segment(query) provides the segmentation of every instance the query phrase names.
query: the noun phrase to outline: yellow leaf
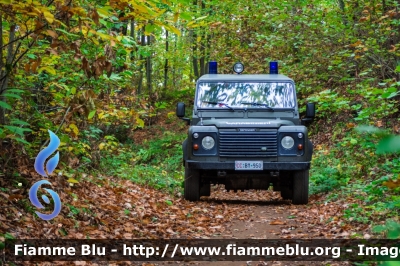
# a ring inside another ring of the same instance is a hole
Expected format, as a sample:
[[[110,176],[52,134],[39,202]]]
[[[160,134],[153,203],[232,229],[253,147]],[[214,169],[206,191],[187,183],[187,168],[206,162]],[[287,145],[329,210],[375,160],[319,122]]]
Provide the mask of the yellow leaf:
[[[51,66],[43,66],[45,67],[41,67],[38,71],[38,73],[40,73],[45,70],[47,72],[53,75],[56,75],[56,70]]]
[[[164,25],[165,28],[170,31],[178,35],[179,37],[181,34],[181,32],[175,27],[171,25]]]
[[[391,189],[395,189],[399,187],[400,187],[400,179],[396,179],[398,180],[390,180],[383,182],[383,185]]]
[[[106,144],[104,143],[100,143],[99,145],[99,149],[102,150],[103,150]]]
[[[69,127],[71,128],[75,135],[76,137],[79,133],[79,130],[75,124],[70,124]]]
[[[67,182],[72,183],[79,183],[79,181],[71,177],[67,180]]]
[[[110,35],[105,34],[100,32],[96,32],[94,33],[103,39],[108,40],[109,40],[113,37]]]
[[[136,118],[136,120],[137,126],[143,128],[144,126],[144,121],[142,119],[138,118]]]
[[[54,18],[53,14],[49,13],[51,12],[45,11],[43,13],[47,21],[51,24],[54,22]]]
[[[133,2],[134,3],[132,3],[134,7],[137,10],[135,11],[140,11],[140,13],[147,14],[149,14],[149,9],[147,7],[139,5]]]
[[[72,151],[73,149],[73,147],[68,147],[68,151]]]
[[[95,45],[99,45],[99,43],[97,39],[95,38],[91,38],[91,39]]]
[[[173,21],[176,22],[177,22],[179,15],[179,13],[175,13],[174,16]]]

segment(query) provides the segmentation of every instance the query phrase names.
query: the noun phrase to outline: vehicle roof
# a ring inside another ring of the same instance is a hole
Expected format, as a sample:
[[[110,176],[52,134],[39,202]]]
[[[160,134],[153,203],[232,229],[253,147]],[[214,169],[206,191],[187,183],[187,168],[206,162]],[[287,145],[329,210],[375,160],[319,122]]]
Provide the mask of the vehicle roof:
[[[242,81],[240,82],[247,81],[289,81],[293,82],[293,80],[286,76],[281,74],[208,74],[201,76],[198,80],[198,82],[203,81],[201,82],[222,81]]]

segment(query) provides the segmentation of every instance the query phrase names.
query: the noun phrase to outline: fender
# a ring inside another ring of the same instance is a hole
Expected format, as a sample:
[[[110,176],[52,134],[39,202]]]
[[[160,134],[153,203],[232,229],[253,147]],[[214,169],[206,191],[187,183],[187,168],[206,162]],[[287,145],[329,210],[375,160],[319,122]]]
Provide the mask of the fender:
[[[183,156],[183,166],[185,166],[185,163],[187,159],[187,143],[188,139],[185,139],[182,144]]]

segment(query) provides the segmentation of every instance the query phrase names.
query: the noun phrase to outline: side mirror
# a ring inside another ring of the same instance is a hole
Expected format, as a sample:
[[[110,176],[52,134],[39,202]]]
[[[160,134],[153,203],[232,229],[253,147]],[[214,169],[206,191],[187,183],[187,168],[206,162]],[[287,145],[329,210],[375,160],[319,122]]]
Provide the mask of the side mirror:
[[[312,122],[315,117],[315,103],[307,103],[306,108],[306,116],[301,121],[304,126],[306,124]]]
[[[314,119],[315,117],[315,103],[307,103],[306,108],[306,118],[309,118]]]
[[[176,112],[176,116],[179,118],[183,118],[185,114],[185,104],[183,102],[179,102],[178,104],[177,102]]]
[[[176,116],[184,121],[186,121],[187,124],[190,125],[190,118],[183,117],[185,116],[185,104],[183,102],[179,102],[178,104],[177,102],[176,112]]]

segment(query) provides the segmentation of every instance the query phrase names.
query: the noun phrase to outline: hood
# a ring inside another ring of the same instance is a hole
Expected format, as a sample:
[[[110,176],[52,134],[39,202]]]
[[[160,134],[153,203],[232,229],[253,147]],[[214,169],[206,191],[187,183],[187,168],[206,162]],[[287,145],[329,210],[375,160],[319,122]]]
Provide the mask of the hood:
[[[266,128],[278,128],[282,126],[283,125],[287,126],[292,125],[294,125],[294,123],[290,121],[286,120],[274,119],[255,119],[251,120],[247,119],[246,120],[240,119],[212,119],[210,120],[203,120],[203,125],[206,126],[215,126],[218,128],[239,128],[237,127],[246,128],[252,128],[256,127],[259,128],[261,127]],[[200,122],[196,125],[200,125],[201,123]]]

